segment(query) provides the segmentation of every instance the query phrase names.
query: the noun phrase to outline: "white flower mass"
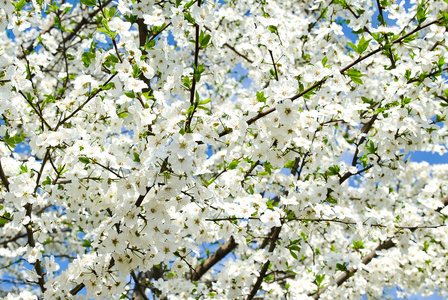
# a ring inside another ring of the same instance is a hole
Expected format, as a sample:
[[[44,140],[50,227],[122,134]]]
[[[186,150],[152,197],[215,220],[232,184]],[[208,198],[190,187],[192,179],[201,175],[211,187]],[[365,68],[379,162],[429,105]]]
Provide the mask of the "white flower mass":
[[[175,0],[0,0],[0,299],[250,299],[381,299],[387,288],[396,287],[403,293],[439,294],[447,298],[448,216],[448,164],[414,163],[408,155],[417,151],[445,154],[447,150],[448,74],[448,2],[439,0],[379,1]]]

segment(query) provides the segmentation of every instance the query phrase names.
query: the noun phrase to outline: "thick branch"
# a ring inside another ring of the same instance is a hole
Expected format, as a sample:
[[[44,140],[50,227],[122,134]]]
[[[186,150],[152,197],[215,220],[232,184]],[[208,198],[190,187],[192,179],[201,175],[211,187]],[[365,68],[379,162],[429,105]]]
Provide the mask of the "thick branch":
[[[26,215],[31,220],[25,225],[28,241],[28,245],[33,248],[36,246],[34,237],[33,232],[32,224],[33,224],[31,217],[32,217],[32,209],[33,205],[29,203],[25,205]],[[38,284],[43,294],[46,291],[44,275],[40,260],[38,258],[34,264],[36,272],[39,277],[38,280]],[[34,190],[33,196],[37,196],[37,191],[40,185],[39,183],[45,166],[50,154],[48,148],[45,155],[42,164],[37,176],[35,189]]]
[[[76,114],[91,100],[101,91],[103,91],[103,89],[101,88],[97,88],[94,93],[89,96],[86,100],[68,116],[59,122],[55,129],[55,131],[63,124],[68,120],[74,116]],[[106,85],[119,73],[115,73],[103,84]]]
[[[363,257],[362,262],[362,263],[366,265],[367,264],[373,259],[377,257],[377,252],[382,250],[386,250],[395,247],[396,245],[392,240],[392,238],[389,238],[377,247],[367,255]],[[350,267],[343,275],[339,276],[336,280],[336,285],[339,286],[341,285],[349,279],[358,270],[351,268]],[[316,293],[311,295],[314,299],[318,299],[322,293],[323,294],[327,289],[328,285],[320,290]]]
[[[237,245],[233,237],[230,237],[230,238],[226,243],[222,245],[209,257],[205,260],[196,268],[196,272],[193,272],[191,278],[192,281],[197,281],[211,268],[217,263],[223,259],[224,257],[235,249]]]
[[[9,182],[5,174],[1,163],[1,158],[0,161],[0,178],[7,191],[10,192],[9,186]]]
[[[139,280],[134,271],[131,271],[131,275],[135,283],[135,287],[134,290],[136,295],[134,295],[133,299],[136,300],[140,299],[141,300],[149,300],[145,293],[145,287],[140,284]]]
[[[187,121],[185,123],[185,131],[187,132],[191,132],[191,123],[194,114],[198,105],[197,101],[195,101],[196,84],[196,80],[197,74],[199,74],[198,70],[199,48],[200,29],[198,24],[195,24],[195,43],[194,62],[194,66],[192,84],[190,91],[190,106],[194,105],[194,109],[188,117]],[[200,8],[201,4],[201,0],[198,0],[198,5]]]
[[[260,288],[262,283],[270,264],[270,260],[269,260],[264,263],[264,264],[256,281],[250,293],[247,298],[247,300],[252,300]],[[273,252],[277,244],[276,243],[279,237],[279,234],[281,230],[281,227],[274,227],[273,234],[268,251],[271,253]]]
[[[340,73],[343,74],[348,70],[357,64],[372,56],[381,51],[384,47],[380,47],[360,57],[351,63],[339,70]],[[413,30],[399,38],[398,38],[390,43],[393,44],[401,43],[403,40],[417,32],[433,24],[439,23],[443,18],[439,18],[432,21],[422,26],[419,26]],[[311,91],[322,84],[329,78],[327,77],[321,80],[314,83],[314,84],[303,91],[290,98],[289,100],[293,101],[301,97],[305,94]],[[260,113],[254,117],[246,121],[247,124],[250,125],[255,122],[259,119],[275,111],[276,110],[275,106],[269,109]],[[224,136],[232,132],[232,129],[228,128],[219,133],[219,137]]]

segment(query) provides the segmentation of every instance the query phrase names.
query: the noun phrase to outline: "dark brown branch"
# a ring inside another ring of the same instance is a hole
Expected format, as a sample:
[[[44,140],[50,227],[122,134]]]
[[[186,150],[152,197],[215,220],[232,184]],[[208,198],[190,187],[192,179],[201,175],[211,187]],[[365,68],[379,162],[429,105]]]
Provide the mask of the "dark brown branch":
[[[0,178],[8,193],[9,192],[10,192],[9,186],[9,182],[5,174],[1,163],[1,158],[0,160]]]
[[[281,217],[280,220],[284,222],[298,221],[307,222],[331,222],[338,223],[346,225],[356,225],[359,223],[351,221],[346,221],[335,218],[331,219],[321,218],[305,218],[291,217],[285,218],[287,217]],[[407,229],[413,231],[420,229],[433,229],[447,226],[447,224],[437,224],[435,225],[426,225],[404,226],[394,226],[394,229]],[[234,217],[226,217],[224,218],[213,218],[205,219],[205,221],[211,221],[215,222],[222,221],[228,221],[232,222],[236,220],[259,220],[259,217],[251,217],[247,218],[241,217],[240,218]],[[272,238],[273,230],[260,247],[261,250],[267,246],[267,241]],[[387,226],[383,224],[370,224],[366,226],[383,228],[387,228]],[[444,207],[435,210],[438,212]],[[448,201],[448,198],[441,201]]]
[[[100,92],[104,90],[101,88],[97,88],[94,93],[89,96],[86,101],[85,101],[68,116],[59,122],[55,129],[56,130],[63,124],[77,113],[92,99]],[[115,73],[103,84],[106,85],[119,73]]]
[[[186,122],[185,123],[185,131],[187,132],[191,132],[191,124],[193,117],[194,114],[198,105],[197,101],[195,101],[196,83],[196,75],[198,71],[199,48],[200,28],[198,24],[194,24],[195,30],[195,48],[194,57],[193,76],[192,83],[190,91],[190,106],[194,106],[193,110],[189,116],[188,117]],[[198,7],[202,6],[201,5],[201,0],[198,0]]]
[[[365,265],[369,263],[370,261],[378,256],[377,253],[378,252],[382,250],[386,250],[395,247],[396,245],[392,240],[392,238],[389,238],[377,247],[367,255],[362,258],[362,263]],[[336,285],[339,286],[341,285],[345,282],[356,273],[357,269],[350,268],[343,274],[336,279]],[[314,299],[318,299],[322,293],[323,293],[327,290],[328,286],[326,286],[315,293],[310,295]]]
[[[386,50],[386,53],[391,62],[393,68],[394,68],[395,70],[396,66],[395,60],[392,53],[392,48],[390,48]],[[379,0],[376,0],[379,12],[379,14],[381,17],[381,25],[386,26],[384,19],[383,10]],[[389,45],[389,40],[387,35],[385,32],[383,35],[387,45],[388,43]]]
[[[217,263],[223,259],[224,257],[235,249],[237,245],[233,237],[230,237],[230,238],[226,243],[222,245],[209,257],[205,260],[196,268],[196,272],[193,272],[190,279],[193,281],[197,281],[210,269]]]
[[[392,241],[393,237],[387,238],[387,240],[383,242],[368,254],[361,259],[362,264],[366,265],[372,261],[372,260],[378,256],[377,252],[383,250],[387,250],[392,248],[397,245]],[[339,276],[336,280],[336,285],[339,286],[348,280],[353,274],[357,272],[358,269],[350,268],[343,274]],[[314,299],[318,299],[322,293],[324,293],[328,287],[328,285],[317,292],[310,295]],[[443,206],[438,208],[436,211],[439,212],[448,205],[448,196],[442,200]],[[418,227],[407,227],[411,230],[420,229]],[[428,228],[434,228],[429,226],[428,226]]]
[[[359,147],[366,139],[366,135],[370,130],[378,116],[378,112],[377,114],[374,114],[368,123],[367,123],[362,127],[361,131],[364,135],[361,138],[357,144],[356,148],[352,161],[351,165],[354,166],[356,166],[358,158],[359,148]]]
[[[270,264],[270,260],[269,260],[264,263],[264,264],[256,281],[250,293],[247,298],[247,300],[252,300],[260,288],[262,283]],[[281,231],[281,227],[274,227],[273,234],[268,251],[271,253],[273,252],[277,244],[276,243],[279,237],[280,231]]]
[[[234,53],[243,58],[248,62],[251,63],[255,62],[249,58],[248,57],[237,50],[235,50],[237,49],[226,42],[222,45],[232,50]],[[205,26],[204,27],[205,29],[211,32],[212,31],[209,27]]]
[[[347,180],[349,178],[354,175],[358,175],[368,170],[374,166],[372,164],[360,170],[355,173],[350,173],[352,172],[348,171],[340,178],[339,183],[340,184],[341,184]]]
[[[419,31],[433,24],[439,23],[442,19],[443,18],[439,18],[437,19],[432,21],[422,26],[418,26],[413,30],[399,38],[391,42],[391,44],[395,44],[400,43],[405,39],[410,36]],[[380,47],[375,50],[360,57],[345,67],[339,70],[342,75],[345,71],[346,71],[354,66],[360,62],[375,54],[379,52],[384,48]]]
[[[27,97],[22,91],[19,91],[19,92],[27,102],[33,109],[39,117],[43,124],[45,124],[50,131],[52,131],[52,129],[51,127],[46,121],[43,117],[43,116],[41,112],[39,108],[39,111],[34,105]]]
[[[131,271],[131,275],[135,283],[135,285],[134,292],[135,290],[138,294],[137,297],[144,300],[149,300],[145,293],[145,288],[140,284],[139,280],[134,271]],[[134,299],[136,299],[135,297]]]
[[[275,78],[277,82],[279,80],[278,76],[278,72],[276,66],[275,60],[274,59],[273,54],[271,50],[269,50],[269,52],[272,62],[274,68]]]
[[[248,62],[251,63],[255,62],[254,61],[250,59],[245,55],[241,53],[232,46],[227,43],[225,43],[222,45],[230,49],[239,56],[243,58]]]
[[[28,241],[28,245],[33,248],[36,246],[32,228],[33,224],[31,217],[32,217],[32,209],[33,205],[29,203],[25,205],[26,215],[31,220],[25,225]],[[46,290],[45,285],[45,280],[43,271],[40,260],[38,258],[34,264],[34,267],[38,276],[39,276],[38,280],[38,284],[43,294]],[[39,172],[36,179],[36,187],[35,185],[33,196],[37,196],[37,191],[40,185],[40,179],[42,175],[44,168],[49,157],[49,149],[47,149]]]

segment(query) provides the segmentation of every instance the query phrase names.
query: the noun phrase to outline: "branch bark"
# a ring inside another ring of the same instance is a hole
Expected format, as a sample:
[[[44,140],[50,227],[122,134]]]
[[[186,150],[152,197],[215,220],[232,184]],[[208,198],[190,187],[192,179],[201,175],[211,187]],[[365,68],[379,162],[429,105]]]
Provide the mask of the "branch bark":
[[[233,237],[230,237],[230,238],[226,243],[222,245],[208,258],[204,261],[196,268],[196,272],[193,272],[190,279],[193,281],[197,281],[210,269],[217,263],[236,248],[237,245]]]

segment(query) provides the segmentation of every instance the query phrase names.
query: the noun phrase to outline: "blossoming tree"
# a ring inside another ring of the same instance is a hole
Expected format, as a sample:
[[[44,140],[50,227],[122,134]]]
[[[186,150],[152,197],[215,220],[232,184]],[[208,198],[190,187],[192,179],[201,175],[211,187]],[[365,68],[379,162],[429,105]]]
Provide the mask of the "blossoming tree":
[[[384,287],[397,286],[409,292],[440,293],[446,296],[448,231],[445,225],[448,209],[448,166],[410,162],[407,154],[413,151],[445,152],[447,140],[446,118],[448,99],[446,78],[448,3],[438,0],[416,2],[323,0],[319,1],[230,0],[217,2],[202,0],[73,0],[1,1],[0,6],[0,240],[1,292],[5,299],[75,299],[84,297],[96,299],[282,299],[359,299],[363,295],[380,298]]]

